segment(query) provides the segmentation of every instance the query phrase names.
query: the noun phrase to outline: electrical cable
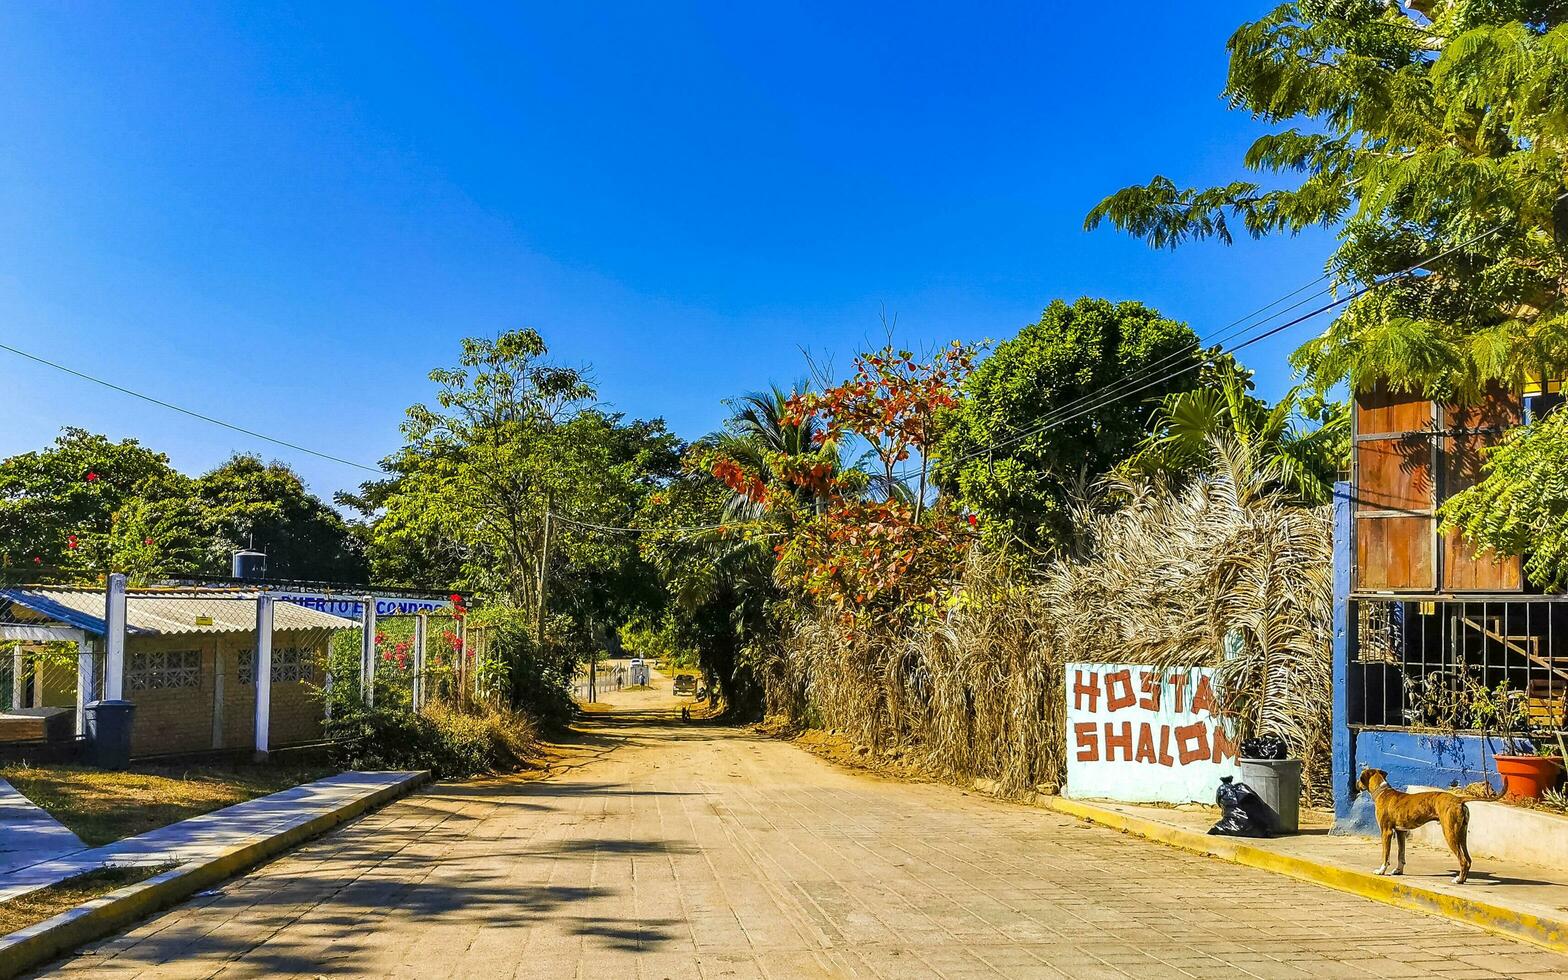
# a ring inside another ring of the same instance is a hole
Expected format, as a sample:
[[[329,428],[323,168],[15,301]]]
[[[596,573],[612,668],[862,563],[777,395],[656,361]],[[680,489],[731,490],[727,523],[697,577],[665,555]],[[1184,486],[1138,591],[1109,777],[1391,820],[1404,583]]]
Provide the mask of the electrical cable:
[[[582,528],[614,533],[657,533],[664,534],[697,533],[733,530],[757,525],[763,523],[755,521],[743,521],[721,524],[702,526],[669,527],[633,526],[613,526],[578,520],[551,510],[550,517]],[[778,536],[777,534],[761,535],[765,537]]]
[[[1007,439],[990,442],[983,448],[942,461],[949,464],[956,464],[981,456],[1086,415],[1146,389],[1236,352],[1391,283],[1416,273],[1430,264],[1493,235],[1507,227],[1508,222],[1501,222],[1470,238],[1445,249],[1298,317],[1269,329],[1227,349],[1219,349],[1196,364],[1133,388],[1116,387],[1089,397],[1095,402],[1081,411],[1063,415],[1076,405],[1084,405],[1085,399],[1081,398],[1047,414],[1045,420],[1030,429],[1015,432]],[[1270,306],[1301,292],[1300,288]],[[1555,199],[1559,202],[1568,198],[1566,191]]]
[[[128,388],[5,344],[0,344],[0,349],[59,371],[205,422],[266,442],[329,461],[379,474],[385,474],[381,468],[338,457],[236,425]]]

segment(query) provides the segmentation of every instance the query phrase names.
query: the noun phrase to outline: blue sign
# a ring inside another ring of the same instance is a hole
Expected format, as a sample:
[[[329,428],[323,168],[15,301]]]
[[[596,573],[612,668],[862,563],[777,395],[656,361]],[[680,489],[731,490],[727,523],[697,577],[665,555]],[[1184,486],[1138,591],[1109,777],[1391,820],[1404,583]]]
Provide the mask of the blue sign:
[[[328,614],[358,621],[362,618],[364,605],[362,599],[348,596],[304,593],[280,593],[270,593],[275,600],[287,602]],[[422,612],[450,612],[452,605],[449,599],[415,599],[374,597],[376,617],[412,615]]]

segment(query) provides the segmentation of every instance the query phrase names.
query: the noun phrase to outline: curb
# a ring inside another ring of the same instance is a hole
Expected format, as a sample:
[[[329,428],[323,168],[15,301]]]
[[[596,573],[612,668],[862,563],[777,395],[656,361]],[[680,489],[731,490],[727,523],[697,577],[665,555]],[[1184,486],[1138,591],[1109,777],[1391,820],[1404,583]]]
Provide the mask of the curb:
[[[70,910],[0,938],[0,977],[12,977],[49,961],[64,952],[107,935],[132,922],[151,915],[354,818],[405,795],[430,780],[430,772],[420,772],[279,833],[228,850],[206,862],[186,864],[138,883],[129,885]]]
[[[1041,796],[1038,803],[1057,812],[1168,845],[1303,880],[1398,907],[1431,914],[1474,925],[1488,931],[1562,953],[1568,953],[1568,918],[1537,916],[1488,902],[1456,896],[1409,883],[1405,879],[1333,866],[1247,844],[1236,839],[1202,834],[1070,799]]]

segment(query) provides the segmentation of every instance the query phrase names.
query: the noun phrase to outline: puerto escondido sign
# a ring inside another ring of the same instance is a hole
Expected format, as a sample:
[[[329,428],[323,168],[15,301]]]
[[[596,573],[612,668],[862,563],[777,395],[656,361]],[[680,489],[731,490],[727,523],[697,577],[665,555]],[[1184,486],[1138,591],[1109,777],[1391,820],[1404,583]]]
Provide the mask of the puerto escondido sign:
[[[364,606],[363,597],[289,592],[268,593],[276,600],[299,605],[333,615],[355,620],[362,619]],[[373,597],[377,617],[416,614],[422,612],[441,612],[450,611],[452,604],[449,599],[418,599],[383,597]]]

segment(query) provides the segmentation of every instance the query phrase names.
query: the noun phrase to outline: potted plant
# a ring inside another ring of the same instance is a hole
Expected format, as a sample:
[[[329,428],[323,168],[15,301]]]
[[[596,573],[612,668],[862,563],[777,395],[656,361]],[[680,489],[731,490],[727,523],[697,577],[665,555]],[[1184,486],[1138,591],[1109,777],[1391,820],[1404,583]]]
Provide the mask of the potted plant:
[[[1472,703],[1474,718],[1483,729],[1489,729],[1503,740],[1505,753],[1494,753],[1494,763],[1503,786],[1503,797],[1539,800],[1546,790],[1554,786],[1564,766],[1557,747],[1543,741],[1534,741],[1520,734],[1529,731],[1528,702],[1523,692],[1509,691],[1506,679],[1489,691],[1483,687]]]

